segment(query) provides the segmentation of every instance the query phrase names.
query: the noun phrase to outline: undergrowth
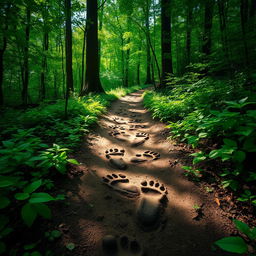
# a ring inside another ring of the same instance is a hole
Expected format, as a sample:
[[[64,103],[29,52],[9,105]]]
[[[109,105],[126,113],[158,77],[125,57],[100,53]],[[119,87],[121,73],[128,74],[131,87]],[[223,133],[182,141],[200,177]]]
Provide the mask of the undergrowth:
[[[57,176],[66,174],[67,170],[67,164],[79,164],[76,160],[68,158],[68,153],[80,145],[81,137],[89,131],[91,125],[95,123],[100,115],[104,112],[111,102],[128,93],[142,88],[138,86],[128,88],[119,88],[109,91],[105,94],[90,94],[84,97],[78,98],[74,97],[69,101],[68,114],[68,120],[64,116],[64,100],[60,100],[52,104],[44,103],[37,107],[25,110],[9,109],[5,109],[5,113],[0,122],[1,131],[0,138],[2,142],[0,146],[0,254],[13,256],[18,255],[28,256],[53,255],[51,251],[40,252],[38,248],[40,247],[40,242],[25,241],[28,243],[17,246],[10,248],[6,241],[11,240],[15,237],[17,226],[21,226],[29,228],[35,228],[39,225],[38,218],[51,219],[51,210],[49,206],[52,202],[66,199],[63,194],[52,195],[51,191],[55,187],[54,182]],[[52,241],[60,235],[60,231],[55,230],[46,232]],[[13,223],[13,219],[18,220]]]
[[[256,192],[254,184],[256,180],[255,167],[252,163],[256,156],[256,101],[255,88],[247,88],[242,73],[237,75],[233,80],[221,80],[216,78],[204,77],[194,74],[187,74],[181,78],[170,77],[167,88],[155,92],[147,91],[144,94],[144,103],[147,108],[152,111],[153,117],[169,123],[167,127],[170,128],[170,138],[190,145],[197,150],[193,155],[193,166],[184,166],[186,176],[193,176],[196,180],[200,180],[204,173],[204,169],[198,168],[206,163],[214,165],[213,161],[223,162],[221,169],[215,170],[217,175],[221,178],[223,187],[227,187],[236,192],[238,202],[239,201],[247,202],[251,205],[256,206]]]

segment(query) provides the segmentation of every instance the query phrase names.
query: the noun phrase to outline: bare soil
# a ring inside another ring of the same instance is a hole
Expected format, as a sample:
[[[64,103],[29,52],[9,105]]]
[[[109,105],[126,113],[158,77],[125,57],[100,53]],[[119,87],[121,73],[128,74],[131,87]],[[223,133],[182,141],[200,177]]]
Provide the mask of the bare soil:
[[[107,255],[102,251],[102,240],[106,235],[121,236],[126,235],[131,239],[136,239],[148,256],[199,256],[232,255],[219,250],[213,251],[211,247],[216,240],[235,232],[232,222],[217,205],[213,193],[208,193],[186,178],[181,167],[187,162],[188,157],[185,149],[171,141],[166,139],[167,131],[163,123],[153,120],[149,112],[142,106],[142,90],[126,96],[113,103],[108,112],[102,116],[95,130],[85,137],[81,149],[74,156],[82,165],[72,168],[70,177],[62,186],[68,198],[68,203],[54,208],[55,226],[63,232],[63,236],[56,245],[56,255],[99,256]],[[153,225],[148,229],[146,222],[147,215],[156,219]],[[117,256],[124,255],[142,255],[128,251],[118,250]],[[69,243],[74,243],[76,247],[70,253],[64,246]]]

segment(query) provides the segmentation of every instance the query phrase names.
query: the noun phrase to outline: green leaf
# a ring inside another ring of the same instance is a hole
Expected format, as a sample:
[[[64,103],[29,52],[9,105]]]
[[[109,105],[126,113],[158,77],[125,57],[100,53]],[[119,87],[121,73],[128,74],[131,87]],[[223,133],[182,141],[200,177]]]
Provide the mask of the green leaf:
[[[17,178],[4,176],[0,176],[0,188],[12,186],[17,182]]]
[[[75,249],[75,244],[73,243],[68,243],[66,246],[67,249],[71,251]]]
[[[28,199],[30,195],[28,194],[30,193],[16,193],[15,196],[16,199],[19,200],[24,200]]]
[[[75,159],[68,159],[67,161],[70,163],[77,165],[79,165],[79,162]]]
[[[248,249],[247,246],[247,245],[241,237],[225,237],[215,242],[216,245],[218,246],[222,249],[229,252],[237,253],[241,254],[246,253]]]
[[[209,153],[209,157],[214,159],[215,158],[219,157],[220,153],[219,150],[213,150]]]
[[[50,195],[47,193],[33,193],[31,196],[30,201],[29,199],[29,203],[42,203],[52,201],[56,199],[54,198]]]
[[[37,203],[33,205],[36,210],[38,214],[39,215],[46,219],[51,219],[51,217],[52,217],[50,208],[46,205],[42,203]]]
[[[245,223],[241,221],[234,219],[233,221],[237,229],[243,233],[247,235],[250,233],[250,229],[248,225]]]
[[[27,226],[31,227],[35,220],[37,216],[37,212],[34,208],[30,203],[26,203],[28,204],[25,204],[22,208],[21,212],[22,218],[24,222]]]
[[[245,160],[246,156],[245,152],[238,150],[233,154],[233,159],[237,162],[241,163]]]
[[[4,196],[0,196],[0,209],[3,209],[7,207],[10,203],[10,202],[9,198],[8,198]]]
[[[233,140],[225,138],[226,139],[223,139],[224,144],[228,146],[233,148],[237,148],[237,142]]]
[[[38,189],[42,184],[42,180],[40,180],[42,179],[38,180],[28,185],[24,190],[25,193],[31,193]]]

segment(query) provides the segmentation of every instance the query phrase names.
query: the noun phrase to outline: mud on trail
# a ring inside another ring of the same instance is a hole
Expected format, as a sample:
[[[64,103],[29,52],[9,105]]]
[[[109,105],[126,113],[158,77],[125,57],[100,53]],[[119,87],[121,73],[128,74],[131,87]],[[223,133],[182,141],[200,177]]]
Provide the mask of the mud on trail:
[[[68,203],[56,209],[54,213],[57,228],[64,232],[60,244],[74,243],[77,247],[71,252],[65,252],[65,255],[102,256],[112,255],[123,256],[133,255],[164,256],[190,256],[232,255],[220,251],[216,252],[212,251],[211,247],[214,241],[233,232],[233,226],[230,219],[224,216],[215,203],[212,195],[203,191],[183,176],[181,166],[185,164],[186,158],[178,145],[166,140],[166,129],[163,123],[153,120],[142,104],[142,90],[126,96],[113,103],[107,114],[102,116],[94,132],[86,137],[79,152],[74,157],[82,164],[72,171],[83,174],[79,176],[74,176],[62,185],[68,197]],[[194,206],[203,206],[200,216],[198,216]],[[63,249],[63,246],[55,246]],[[64,254],[60,250],[59,255]]]

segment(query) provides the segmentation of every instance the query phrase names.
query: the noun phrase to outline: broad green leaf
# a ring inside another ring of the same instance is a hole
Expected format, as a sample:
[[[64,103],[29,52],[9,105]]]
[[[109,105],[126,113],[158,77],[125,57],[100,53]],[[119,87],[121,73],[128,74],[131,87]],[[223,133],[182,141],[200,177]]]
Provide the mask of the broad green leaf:
[[[4,196],[0,196],[0,209],[3,209],[7,207],[10,203],[10,202],[9,198],[8,198]]]
[[[38,203],[42,203],[52,201],[56,199],[54,198],[50,195],[47,193],[33,193],[31,196],[30,201],[29,199],[29,203],[33,203],[31,204]]]
[[[38,214],[39,215],[46,219],[51,219],[51,217],[52,217],[50,208],[46,205],[42,203],[37,203],[33,205],[36,210]]]
[[[41,179],[36,181],[35,181],[27,186],[24,190],[25,193],[31,193],[38,189],[42,184],[42,180]]]
[[[16,193],[15,196],[16,199],[19,200],[24,200],[28,199],[30,195],[28,194],[30,193]]]
[[[17,178],[5,176],[0,176],[0,188],[2,188],[12,186],[17,182]]]
[[[226,139],[223,139],[224,144],[230,147],[237,148],[237,142],[233,140],[225,138]]]
[[[55,238],[59,238],[62,234],[59,230],[53,230],[51,233],[51,235]]]
[[[215,158],[219,157],[220,153],[219,150],[213,150],[209,153],[209,157],[214,159]]]
[[[70,163],[77,165],[79,165],[79,162],[75,159],[68,159],[67,161]]]
[[[222,249],[229,252],[237,253],[241,254],[246,253],[248,249],[247,246],[247,245],[241,237],[225,237],[215,242],[216,245],[218,246]]]
[[[37,212],[33,206],[29,203],[28,203],[26,204],[22,207],[21,213],[22,217],[22,218],[24,222],[27,226],[31,227],[35,220],[37,216]]]
[[[234,219],[233,221],[237,229],[243,233],[247,235],[250,233],[250,229],[248,225],[245,223],[241,221]]]

